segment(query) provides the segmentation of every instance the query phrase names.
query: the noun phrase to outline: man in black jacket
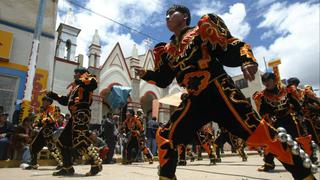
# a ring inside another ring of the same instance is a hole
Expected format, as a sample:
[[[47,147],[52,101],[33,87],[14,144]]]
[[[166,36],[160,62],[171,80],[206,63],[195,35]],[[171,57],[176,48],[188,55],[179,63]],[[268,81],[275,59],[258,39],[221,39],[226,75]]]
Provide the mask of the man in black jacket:
[[[108,113],[106,118],[101,126],[102,131],[101,132],[102,137],[108,146],[109,147],[109,151],[105,162],[106,164],[110,164],[114,163],[113,161],[113,157],[116,143],[117,139],[117,136],[118,132],[116,126],[116,122],[118,117],[117,115],[113,115],[113,117],[111,113]]]

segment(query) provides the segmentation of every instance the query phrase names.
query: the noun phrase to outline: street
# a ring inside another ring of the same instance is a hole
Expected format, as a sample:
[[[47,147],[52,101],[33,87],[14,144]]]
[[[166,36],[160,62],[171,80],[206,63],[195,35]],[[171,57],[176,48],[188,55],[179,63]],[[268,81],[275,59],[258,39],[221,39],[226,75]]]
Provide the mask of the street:
[[[176,173],[178,180],[213,180],[211,179],[220,180],[248,180],[252,179],[261,180],[275,180],[279,179],[283,180],[292,179],[290,174],[286,172],[283,166],[276,160],[277,165],[275,171],[268,173],[262,172],[258,172],[257,168],[263,164],[262,157],[255,155],[250,155],[247,162],[242,162],[240,157],[238,156],[223,157],[222,162],[214,166],[209,166],[209,160],[205,159],[201,161],[188,162],[187,166],[179,166]],[[88,179],[106,180],[110,179],[125,180],[153,180],[158,179],[157,172],[158,161],[151,165],[147,163],[135,163],[131,165],[122,165],[118,163],[111,165],[103,165],[103,171],[96,176],[92,177],[84,177],[84,174],[89,171],[90,165],[83,165],[75,166],[76,174],[72,177],[55,177],[51,175],[55,170],[53,166],[42,166],[37,170],[23,170],[20,168],[1,168],[0,171],[1,179],[10,180],[24,179],[25,180],[37,180],[72,179],[72,180],[81,179],[90,180]],[[320,178],[319,172],[317,173],[315,178]]]

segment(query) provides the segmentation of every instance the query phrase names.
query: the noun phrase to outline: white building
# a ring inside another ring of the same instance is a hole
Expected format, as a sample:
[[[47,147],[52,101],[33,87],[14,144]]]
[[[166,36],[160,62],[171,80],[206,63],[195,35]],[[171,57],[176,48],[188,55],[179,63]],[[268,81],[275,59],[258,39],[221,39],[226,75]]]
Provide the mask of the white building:
[[[244,78],[243,74],[242,74],[235,76],[232,77],[236,85],[242,92],[252,105],[255,110],[256,110],[256,106],[253,99],[252,100],[252,96],[256,91],[260,91],[265,88],[264,87],[262,83],[261,76],[263,72],[259,70],[258,71],[255,76],[255,80],[250,82],[244,79]]]

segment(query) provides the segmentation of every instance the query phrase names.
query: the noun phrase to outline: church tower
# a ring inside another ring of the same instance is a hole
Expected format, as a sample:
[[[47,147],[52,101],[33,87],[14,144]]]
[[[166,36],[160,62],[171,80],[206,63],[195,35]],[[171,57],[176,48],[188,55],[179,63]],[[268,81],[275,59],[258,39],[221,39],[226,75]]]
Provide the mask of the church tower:
[[[66,16],[64,23],[60,23],[60,24],[57,30],[58,33],[56,51],[56,57],[58,57],[66,60],[75,61],[75,54],[77,43],[77,38],[81,30],[75,27],[74,26],[74,17],[72,12],[70,8]]]
[[[98,32],[98,30],[95,30],[95,34],[94,35],[91,43],[89,47],[89,66],[96,67],[94,68],[99,68],[100,64],[101,48],[100,42],[100,38]]]

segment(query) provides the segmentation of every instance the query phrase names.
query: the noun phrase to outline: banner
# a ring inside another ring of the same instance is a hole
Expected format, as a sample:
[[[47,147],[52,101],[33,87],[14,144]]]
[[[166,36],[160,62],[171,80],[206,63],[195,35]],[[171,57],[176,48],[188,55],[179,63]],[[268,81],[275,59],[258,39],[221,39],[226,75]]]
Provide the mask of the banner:
[[[12,47],[13,37],[13,33],[4,31],[2,30],[0,30],[0,60],[2,60],[9,61]]]

